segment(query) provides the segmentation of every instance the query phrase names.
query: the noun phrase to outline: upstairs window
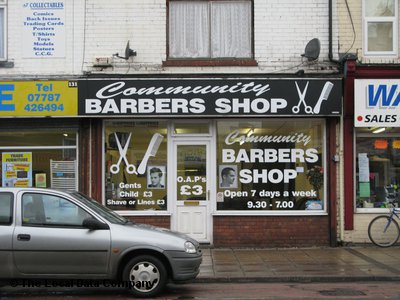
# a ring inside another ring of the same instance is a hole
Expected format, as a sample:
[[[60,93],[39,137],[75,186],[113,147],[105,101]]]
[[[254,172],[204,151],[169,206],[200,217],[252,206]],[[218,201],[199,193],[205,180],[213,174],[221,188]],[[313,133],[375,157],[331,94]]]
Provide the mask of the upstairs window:
[[[5,60],[6,60],[6,23],[6,0],[0,0],[0,61]]]
[[[174,59],[247,59],[252,58],[252,8],[251,1],[169,1],[169,58]]]
[[[363,4],[364,26],[364,51],[366,55],[397,55],[397,43],[398,11],[398,0],[364,0]]]

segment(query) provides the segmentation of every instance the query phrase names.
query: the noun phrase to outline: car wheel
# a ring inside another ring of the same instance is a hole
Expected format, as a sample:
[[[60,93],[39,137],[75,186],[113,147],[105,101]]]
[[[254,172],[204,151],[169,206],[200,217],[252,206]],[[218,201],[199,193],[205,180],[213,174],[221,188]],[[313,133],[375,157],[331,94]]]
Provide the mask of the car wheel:
[[[129,284],[129,291],[134,295],[140,297],[150,297],[154,296],[162,291],[166,284],[168,275],[166,269],[164,265],[160,260],[153,256],[149,255],[141,255],[131,259],[124,269],[123,274],[123,279],[126,284]]]

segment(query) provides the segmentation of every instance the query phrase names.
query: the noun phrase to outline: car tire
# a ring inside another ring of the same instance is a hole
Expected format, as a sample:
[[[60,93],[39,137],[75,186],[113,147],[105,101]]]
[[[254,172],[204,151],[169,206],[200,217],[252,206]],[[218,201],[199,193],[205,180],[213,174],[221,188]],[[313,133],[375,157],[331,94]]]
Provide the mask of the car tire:
[[[141,255],[131,259],[125,267],[123,271],[123,280],[125,284],[129,285],[128,289],[130,293],[137,297],[152,297],[160,293],[164,288],[167,282],[168,275],[164,264],[157,258],[151,255]]]

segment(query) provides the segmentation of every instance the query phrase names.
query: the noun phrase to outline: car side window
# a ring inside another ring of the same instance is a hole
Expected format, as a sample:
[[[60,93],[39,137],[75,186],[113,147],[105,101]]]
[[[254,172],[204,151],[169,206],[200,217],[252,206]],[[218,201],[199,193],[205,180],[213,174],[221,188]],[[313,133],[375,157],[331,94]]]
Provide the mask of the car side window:
[[[72,202],[64,198],[52,195],[32,193],[25,193],[22,198],[22,224],[26,226],[32,225],[57,226],[64,226],[81,227],[84,219],[92,216],[81,208]]]
[[[0,226],[8,225],[12,225],[11,224],[13,220],[13,194],[9,193],[0,193]]]

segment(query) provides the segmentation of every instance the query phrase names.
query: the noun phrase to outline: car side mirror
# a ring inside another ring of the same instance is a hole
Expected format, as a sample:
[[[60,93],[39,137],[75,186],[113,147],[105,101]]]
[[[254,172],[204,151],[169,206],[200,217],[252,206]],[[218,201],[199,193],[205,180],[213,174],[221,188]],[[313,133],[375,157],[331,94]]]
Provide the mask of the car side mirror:
[[[88,217],[90,218],[85,218],[82,223],[82,226],[85,228],[92,230],[108,230],[109,228],[110,227],[106,224],[92,217]]]

